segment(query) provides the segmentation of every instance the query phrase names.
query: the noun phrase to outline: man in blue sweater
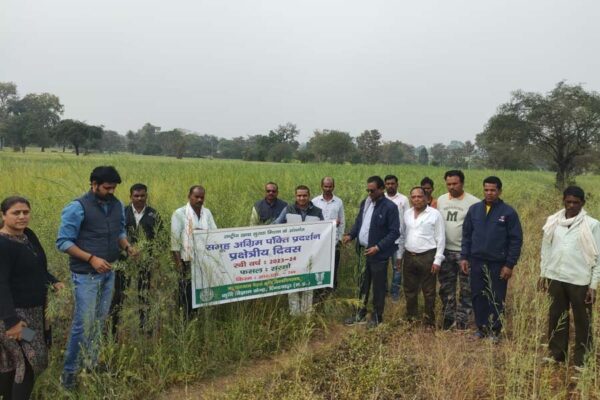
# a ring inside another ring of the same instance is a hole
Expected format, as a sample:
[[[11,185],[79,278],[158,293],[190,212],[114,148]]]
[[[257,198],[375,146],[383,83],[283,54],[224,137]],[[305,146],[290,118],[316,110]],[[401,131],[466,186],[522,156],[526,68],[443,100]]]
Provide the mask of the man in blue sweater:
[[[523,241],[522,229],[517,212],[499,198],[502,191],[502,181],[497,177],[491,176],[483,180],[484,200],[471,206],[464,220],[460,263],[462,271],[466,274],[470,273],[473,308],[478,329],[474,336],[479,339],[489,337],[496,343],[502,328],[502,314],[507,291],[508,281],[519,258]]]
[[[373,288],[373,304],[374,308],[369,326],[374,327],[382,322],[385,301],[387,266],[387,260],[399,249],[396,241],[400,235],[400,227],[398,206],[384,196],[384,181],[378,176],[373,176],[367,179],[367,189],[368,197],[361,202],[360,209],[354,225],[349,233],[343,236],[342,242],[345,244],[356,238],[358,239],[358,248],[363,251],[366,258],[366,264],[360,292],[361,297],[364,303],[357,315],[346,320],[347,325],[364,322],[366,319],[367,305],[371,283]]]

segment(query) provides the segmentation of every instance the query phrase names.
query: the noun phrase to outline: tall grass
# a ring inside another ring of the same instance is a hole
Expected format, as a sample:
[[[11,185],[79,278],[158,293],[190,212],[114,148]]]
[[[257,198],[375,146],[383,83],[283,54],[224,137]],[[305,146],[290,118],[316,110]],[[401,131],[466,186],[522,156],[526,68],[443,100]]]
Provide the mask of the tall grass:
[[[428,333],[403,321],[404,303],[386,305],[386,323],[373,331],[352,328],[336,334],[330,345],[312,352],[304,345],[311,336],[327,337],[328,326],[341,318],[355,292],[355,256],[351,247],[342,250],[341,287],[335,299],[320,305],[310,318],[293,318],[288,315],[286,297],[276,297],[200,309],[196,318],[186,324],[176,306],[177,274],[171,264],[168,248],[168,228],[159,236],[159,250],[152,254],[153,272],[148,332],[139,329],[136,284],[129,287],[116,339],[107,334],[102,345],[101,360],[107,371],[82,372],[78,391],[65,393],[58,383],[72,311],[72,298],[69,291],[51,297],[48,313],[55,333],[49,368],[40,378],[36,386],[37,398],[152,398],[172,387],[192,386],[202,379],[232,374],[239,365],[288,351],[293,361],[263,377],[243,379],[221,393],[217,391],[210,396],[227,398],[418,399],[527,399],[600,398],[595,347],[587,370],[576,383],[570,379],[574,372],[565,366],[552,367],[539,363],[545,351],[548,298],[536,290],[541,230],[545,217],[560,207],[560,196],[553,188],[553,177],[550,173],[510,171],[467,171],[466,190],[480,196],[482,179],[493,172],[504,180],[504,199],[519,211],[525,232],[523,254],[509,287],[505,334],[500,345],[466,340],[466,336],[451,332]],[[75,157],[71,155],[30,153],[24,154],[0,153],[0,197],[18,193],[31,199],[33,208],[32,226],[47,250],[51,271],[71,287],[66,256],[53,249],[62,207],[88,189],[89,174],[94,165],[115,164],[124,180],[116,195],[127,203],[129,185],[140,181],[149,185],[150,201],[168,225],[172,211],[186,203],[187,188],[198,183],[207,187],[206,206],[211,209],[219,228],[247,225],[252,204],[263,196],[263,183],[272,180],[279,184],[281,198],[293,201],[293,188],[306,183],[316,195],[321,177],[330,174],[336,179],[336,194],[345,200],[348,230],[355,217],[368,175],[393,173],[400,177],[400,190],[405,193],[426,175],[437,181],[435,195],[444,192],[441,168],[413,166],[374,166],[273,164],[209,160],[176,160],[158,157],[108,156]],[[579,181],[592,196],[586,207],[592,215],[600,217],[600,204],[595,191],[600,179],[588,175]],[[136,265],[124,266],[135,282]]]

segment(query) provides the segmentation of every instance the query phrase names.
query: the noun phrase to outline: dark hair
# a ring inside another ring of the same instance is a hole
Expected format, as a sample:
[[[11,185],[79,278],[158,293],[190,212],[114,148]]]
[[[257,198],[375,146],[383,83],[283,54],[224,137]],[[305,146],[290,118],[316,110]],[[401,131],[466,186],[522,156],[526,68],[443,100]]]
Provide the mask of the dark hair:
[[[299,190],[304,190],[308,191],[309,195],[310,193],[310,189],[305,185],[299,185],[295,188],[295,192],[297,192]]]
[[[581,187],[577,186],[569,186],[564,190],[563,195],[563,200],[568,196],[573,196],[578,198],[583,202],[585,202],[585,195],[584,191]]]
[[[501,190],[502,188],[502,182],[499,177],[493,176],[489,176],[483,180],[483,185],[488,184],[495,184],[498,190]]]
[[[115,167],[111,166],[101,166],[94,168],[90,176],[90,182],[96,182],[97,184],[110,183],[120,184],[122,181],[120,176]]]
[[[464,183],[465,178],[464,173],[460,170],[448,170],[444,175],[444,180],[445,180],[449,177],[455,176],[459,177],[460,182],[463,183]]]
[[[147,192],[148,190],[147,186],[145,184],[139,183],[135,183],[137,184],[132,185],[130,189],[130,195],[133,194],[134,191],[142,191],[142,190]]]
[[[195,185],[191,186],[188,193],[188,197],[191,196],[194,191],[194,190],[198,189],[202,191],[203,192],[205,192],[205,188],[203,186],[199,185]]]
[[[423,190],[422,186],[416,186],[410,189],[412,190],[409,191],[409,195],[411,195],[413,191],[417,189],[421,190],[424,196],[426,195],[424,189]]]
[[[426,184],[427,184],[431,185],[432,189],[434,187],[434,183],[432,179],[428,177],[425,177],[421,180],[420,185],[422,186]]]
[[[5,198],[0,204],[0,210],[3,214],[5,213],[13,206],[20,203],[25,204],[31,209],[31,205],[29,201],[25,198],[20,196],[12,196]]]
[[[378,188],[383,188],[384,186],[384,182],[381,178],[380,176],[372,176],[367,179],[367,183],[376,183]]]
[[[278,191],[278,186],[275,182],[269,181],[271,182],[267,182],[265,185],[265,190],[267,186],[270,185],[274,185],[277,191]]]
[[[397,183],[398,183],[398,178],[394,175],[393,175],[389,174],[391,175],[386,175],[384,179],[384,181],[393,180]]]
[[[333,185],[335,186],[335,182],[334,178],[329,176],[326,176],[321,179],[321,186],[322,186],[326,179],[330,179],[331,180]]]

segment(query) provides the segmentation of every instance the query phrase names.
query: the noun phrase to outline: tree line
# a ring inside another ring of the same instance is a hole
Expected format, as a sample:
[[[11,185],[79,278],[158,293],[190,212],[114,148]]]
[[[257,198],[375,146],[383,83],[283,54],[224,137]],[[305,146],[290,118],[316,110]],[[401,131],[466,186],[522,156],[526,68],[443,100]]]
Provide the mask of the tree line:
[[[473,141],[449,140],[449,144],[437,143],[429,147],[410,145],[399,140],[385,141],[377,129],[366,130],[354,137],[347,131],[329,129],[315,130],[306,144],[298,141],[299,131],[296,125],[288,122],[266,133],[228,139],[208,134],[199,134],[183,129],[164,130],[148,122],[140,129],[128,131],[125,135],[77,120],[61,118],[64,108],[57,96],[49,93],[18,95],[16,85],[11,82],[0,82],[0,150],[6,146],[24,152],[28,146],[37,145],[44,151],[47,147],[58,146],[64,151],[70,149],[78,155],[92,152],[130,152],[135,154],[172,156],[177,158],[190,157],[206,157],[276,162],[303,162],[417,164],[463,168],[534,169],[555,171],[557,186],[562,187],[573,181],[575,175],[584,172],[600,170],[600,95],[594,91],[587,91],[580,85],[569,85],[562,80],[547,94],[519,91],[513,92],[509,101],[501,105]]]

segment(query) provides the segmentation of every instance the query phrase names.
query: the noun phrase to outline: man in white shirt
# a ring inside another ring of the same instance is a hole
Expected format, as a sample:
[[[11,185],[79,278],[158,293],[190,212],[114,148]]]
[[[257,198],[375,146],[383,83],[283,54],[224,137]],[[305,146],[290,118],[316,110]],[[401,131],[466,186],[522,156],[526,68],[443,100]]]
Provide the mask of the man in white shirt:
[[[403,261],[403,272],[404,278],[403,287],[406,299],[407,317],[411,321],[417,319],[419,289],[423,292],[425,307],[424,324],[430,328],[435,328],[435,315],[436,275],[439,271],[444,258],[445,238],[444,222],[439,211],[427,205],[427,198],[423,189],[419,186],[412,189],[410,195],[413,207],[404,213],[402,238],[398,251],[398,259]]]
[[[592,305],[595,300],[596,290],[600,277],[600,222],[587,214],[583,207],[585,203],[585,192],[578,186],[569,186],[563,193],[564,209],[549,217],[543,228],[543,238],[542,243],[540,288],[547,291],[551,299],[551,305],[549,311],[549,346],[550,356],[543,360],[553,362],[561,362],[566,361],[569,340],[570,308],[574,317],[575,333],[574,362],[576,369],[580,371],[584,364],[586,353],[592,349]]]
[[[462,228],[464,220],[471,205],[478,203],[480,200],[474,196],[464,191],[464,173],[459,170],[450,170],[445,173],[444,178],[448,192],[437,199],[437,208],[444,219],[446,243],[444,255],[445,259],[441,267],[438,278],[440,284],[439,295],[442,302],[443,318],[442,329],[450,329],[454,327],[460,330],[467,329],[473,311],[469,275],[461,271],[460,264],[460,258],[462,238]],[[458,282],[459,300],[457,304],[457,281]]]
[[[191,263],[195,255],[194,238],[193,232],[196,230],[206,230],[217,229],[213,216],[209,209],[203,207],[205,196],[205,187],[198,185],[194,185],[189,189],[188,196],[188,203],[174,212],[171,219],[171,249],[174,262],[180,273],[179,290],[179,307],[184,309],[186,313],[186,318],[189,318],[192,308],[191,270],[190,269]]]
[[[398,192],[398,178],[394,175],[388,175],[384,177],[385,189],[385,197],[393,202],[398,208],[400,220],[400,229],[402,229],[402,223],[404,212],[409,209],[409,202],[407,197]],[[398,263],[397,253],[395,251],[391,258],[392,268],[393,273],[392,278],[392,282],[390,290],[390,294],[392,298],[392,301],[397,302],[399,299],[402,276],[400,267],[396,267]],[[399,244],[400,239],[397,240],[396,244]]]
[[[335,183],[333,177],[324,177],[321,181],[322,194],[312,199],[312,203],[317,207],[321,209],[323,214],[324,220],[335,220],[337,225],[336,238],[336,244],[334,268],[334,285],[333,290],[337,289],[339,271],[340,249],[339,245],[345,228],[345,218],[343,201],[338,197],[333,194]]]

